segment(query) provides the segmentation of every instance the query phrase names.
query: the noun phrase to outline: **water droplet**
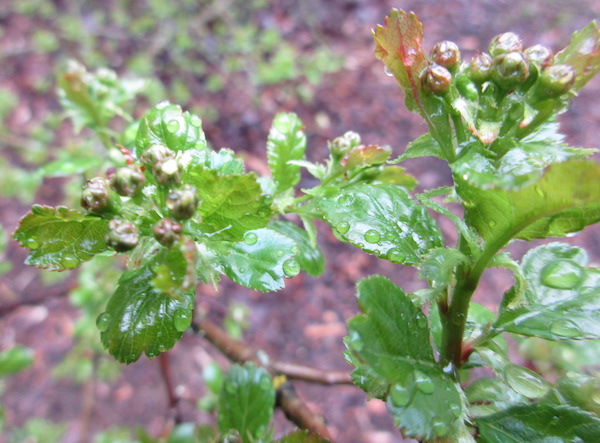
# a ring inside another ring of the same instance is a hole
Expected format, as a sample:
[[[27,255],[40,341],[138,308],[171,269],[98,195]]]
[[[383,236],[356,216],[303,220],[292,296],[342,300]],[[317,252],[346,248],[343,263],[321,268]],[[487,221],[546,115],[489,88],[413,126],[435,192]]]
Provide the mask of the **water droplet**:
[[[462,411],[460,405],[454,404],[453,403],[450,407],[450,413],[455,419],[460,417]]]
[[[488,224],[490,228],[494,228],[497,224],[498,223],[494,220],[490,220],[488,223]]]
[[[111,315],[108,313],[104,312],[99,315],[96,320],[96,324],[99,331],[102,332],[106,331],[108,328],[112,319]]]
[[[239,268],[239,273],[242,274],[246,273],[247,272],[247,268],[241,267],[243,268]]]
[[[177,331],[182,332],[188,329],[191,324],[192,318],[191,311],[186,309],[177,309],[173,315],[173,325]]]
[[[350,227],[350,224],[347,222],[340,222],[335,228],[341,235],[345,234],[349,231]]]
[[[416,319],[416,323],[419,328],[425,328],[427,325],[427,321],[425,317],[419,316]]]
[[[257,243],[258,239],[258,235],[253,232],[247,232],[244,236],[244,243],[245,243],[250,246],[251,246]]]
[[[146,354],[148,358],[152,358],[156,357],[156,355],[158,354],[153,351],[147,351]]]
[[[68,255],[61,258],[61,264],[64,268],[69,269],[74,269],[78,267],[80,263],[79,259],[75,257],[69,256]]]
[[[539,186],[534,186],[534,189],[536,193],[537,193],[540,198],[545,199],[546,197],[546,195],[543,189]]]
[[[397,263],[402,263],[405,259],[406,257],[399,249],[393,248],[387,252],[387,259],[392,262]]]
[[[574,262],[569,260],[559,260],[548,264],[541,270],[541,283],[546,286],[556,289],[573,289],[581,283],[584,275],[584,271],[581,266]]]
[[[30,238],[28,239],[27,239],[25,243],[25,247],[31,250],[35,250],[39,248],[40,246],[40,244],[36,239]]]
[[[356,351],[356,352],[360,352],[363,348],[363,343],[358,333],[354,330],[349,330],[348,341],[349,348],[350,348]]]
[[[516,392],[529,398],[539,398],[546,394],[549,388],[545,380],[541,378],[538,374],[528,369],[521,366],[511,364],[506,367],[504,375],[509,386],[516,391]]]
[[[298,246],[295,245],[290,248],[290,253],[295,255],[298,254],[299,251]]]
[[[350,206],[352,203],[354,199],[352,195],[346,194],[340,196],[337,201],[340,205],[345,206]]]
[[[572,321],[567,319],[559,320],[552,323],[550,330],[552,333],[563,337],[572,338],[581,336],[582,332],[578,325]]]
[[[179,129],[179,122],[176,120],[171,120],[167,122],[166,127],[167,129],[170,133],[174,133],[178,131]]]
[[[191,115],[190,120],[191,125],[198,128],[201,127],[202,123],[202,120],[196,115]]]
[[[375,243],[379,242],[381,238],[381,235],[377,230],[373,229],[369,229],[364,235],[365,240],[370,243]]]
[[[276,251],[276,253],[277,257],[281,258],[282,257],[285,255],[285,251],[280,249]]]
[[[445,422],[441,421],[434,421],[432,424],[432,429],[435,435],[439,437],[445,436],[448,432],[449,431],[449,427]]]
[[[398,385],[394,385],[391,390],[390,394],[393,405],[400,408],[405,407],[409,403],[411,396],[409,390],[402,386]]]
[[[426,394],[430,394],[434,392],[435,386],[433,382],[430,377],[420,371],[415,370],[415,382],[417,389]]]
[[[388,76],[393,76],[393,74],[390,70],[386,64],[384,67],[384,73]]]
[[[394,235],[392,232],[388,232],[384,235],[384,239],[389,242],[391,242],[395,240]]]
[[[292,277],[296,276],[300,271],[300,266],[296,260],[292,258],[287,260],[283,263],[283,270],[286,276],[291,278]]]

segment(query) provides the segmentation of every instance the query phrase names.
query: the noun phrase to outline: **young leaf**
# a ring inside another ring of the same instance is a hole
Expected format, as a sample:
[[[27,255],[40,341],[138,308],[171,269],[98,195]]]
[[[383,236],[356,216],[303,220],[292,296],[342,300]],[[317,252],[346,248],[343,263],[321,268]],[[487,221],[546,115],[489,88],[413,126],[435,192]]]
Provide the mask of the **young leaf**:
[[[121,276],[117,289],[109,301],[105,312],[98,317],[97,324],[101,332],[101,339],[104,346],[114,358],[124,363],[131,363],[136,361],[144,351],[150,359],[173,347],[191,323],[194,295],[194,290],[190,290],[181,294],[177,299],[161,293],[154,289],[152,282],[154,275],[147,265],[139,269],[127,271]]]
[[[218,425],[221,433],[225,433],[231,430],[237,430],[242,439],[242,443],[249,443],[259,441],[268,432],[267,427],[271,419],[275,402],[275,389],[270,376],[264,369],[258,368],[252,363],[247,363],[243,366],[233,365],[226,376],[219,396],[218,417]]]
[[[408,144],[404,153],[396,159],[391,162],[394,163],[399,163],[407,159],[429,156],[440,158],[444,158],[443,152],[438,142],[433,138],[431,134],[426,133]]]
[[[357,287],[358,302],[363,314],[353,318],[348,322],[349,334],[346,340],[346,345],[354,357],[365,364],[380,377],[386,379],[391,386],[387,398],[387,404],[395,422],[407,436],[424,439],[447,436],[459,424],[462,413],[462,402],[458,387],[438,365],[434,358],[426,319],[424,315],[401,289],[382,276],[373,276],[360,281]]]
[[[300,270],[300,266],[294,257],[298,251],[298,247],[293,240],[270,229],[261,229],[247,232],[244,236],[244,240],[234,244],[227,242],[211,242],[210,247],[218,254],[220,263],[226,275],[235,282],[248,288],[265,292],[278,290],[284,287],[284,277],[294,277]]]
[[[574,33],[570,44],[556,55],[555,59],[555,63],[569,65],[575,69],[576,73],[574,88],[577,91],[583,88],[586,83],[593,78],[600,69],[600,32],[595,21],[593,21],[586,27],[579,31]]]
[[[206,148],[207,143],[203,132],[201,119],[196,115],[187,112],[183,112],[180,106],[171,104],[167,102],[161,102],[145,114],[140,123],[135,142],[135,154],[139,159],[143,152],[153,145],[162,145],[174,151],[184,151],[190,149],[202,150]]]
[[[295,186],[300,181],[300,166],[289,162],[304,160],[304,154],[306,147],[306,136],[303,131],[303,123],[296,114],[290,113],[281,113],[276,115],[269,133],[267,143],[267,151],[268,165],[271,170],[277,193],[281,193]]]
[[[461,252],[456,249],[450,248],[436,248],[426,254],[420,266],[421,271],[418,278],[429,280],[432,287],[446,287],[454,283],[454,271],[458,265],[468,262],[468,258]]]
[[[459,194],[465,201],[465,218],[468,223],[476,228],[485,240],[487,248],[499,249],[514,237],[526,240],[556,236],[563,236],[569,233],[579,231],[585,227],[600,220],[600,187],[590,185],[600,180],[600,165],[593,162],[572,160],[551,166],[537,183],[517,191],[483,190],[471,187],[462,182],[457,189]]]
[[[600,338],[600,309],[597,302],[599,295],[600,270],[593,268],[585,268],[587,257],[584,250],[561,243],[551,243],[531,250],[523,257],[522,268],[527,284],[523,300],[519,304],[512,303],[513,292],[509,291],[503,301],[499,318],[495,327],[510,332],[531,336],[536,336],[551,340],[593,338]]]
[[[539,441],[582,442],[590,442],[597,441],[600,434],[600,419],[580,409],[567,406],[557,406],[546,404],[533,404],[524,406],[516,406],[492,415],[479,418],[475,420],[479,430],[479,440],[483,443],[519,443]]]
[[[339,192],[337,197],[325,198],[319,204],[327,222],[339,233],[341,238],[368,252],[391,261],[406,264],[417,264],[422,260],[422,255],[431,249],[442,245],[441,233],[434,220],[423,207],[414,202],[404,190],[398,187],[383,184],[375,185],[360,184],[348,187]]]
[[[31,250],[25,263],[38,267],[56,271],[61,271],[78,267],[83,262],[108,249],[105,238],[108,228],[108,221],[97,217],[87,216],[83,212],[60,206],[55,208],[46,206],[34,205],[31,210],[21,221],[18,228],[13,236],[22,246]]]
[[[202,216],[203,222],[197,227],[204,232],[217,235],[219,239],[230,241],[241,241],[247,231],[266,227],[272,212],[268,202],[263,193],[254,173],[242,175],[220,175],[217,171],[195,168],[188,172],[186,182],[195,186],[201,201],[198,211]]]
[[[296,244],[298,248],[298,252],[296,259],[301,268],[310,275],[315,276],[321,275],[325,269],[325,259],[319,246],[314,247],[311,245],[308,233],[292,223],[280,220],[269,223],[269,228],[293,240]]]
[[[20,345],[16,345],[11,348],[4,351],[0,352],[0,377],[12,374],[23,370],[31,366],[34,360],[34,353],[32,349]]]

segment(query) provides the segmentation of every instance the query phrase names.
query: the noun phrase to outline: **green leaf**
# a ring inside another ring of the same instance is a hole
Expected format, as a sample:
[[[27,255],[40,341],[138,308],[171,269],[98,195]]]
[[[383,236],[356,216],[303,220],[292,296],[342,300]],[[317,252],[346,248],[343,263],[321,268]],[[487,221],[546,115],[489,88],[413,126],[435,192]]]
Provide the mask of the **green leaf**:
[[[0,377],[12,374],[23,370],[29,367],[33,364],[34,356],[33,350],[20,345],[16,345],[9,349],[1,352],[0,353]]]
[[[468,262],[468,258],[461,252],[456,249],[450,248],[436,248],[426,254],[420,266],[421,271],[418,278],[429,280],[431,287],[446,287],[454,283],[455,279],[455,269],[460,265]]]
[[[220,262],[226,275],[236,283],[248,288],[265,292],[278,290],[284,287],[284,277],[292,277],[299,273],[300,267],[294,256],[299,250],[293,240],[278,233],[273,230],[267,228],[247,232],[243,241],[233,244],[226,242],[211,242],[210,247],[218,254]]]
[[[579,90],[600,71],[600,32],[595,21],[592,21],[588,26],[573,34],[570,44],[565,48],[555,55],[555,63],[560,64],[566,64],[572,66],[576,72],[576,78],[574,88],[577,92]]]
[[[600,220],[600,187],[591,185],[600,181],[600,165],[589,161],[573,160],[551,166],[536,184],[516,191],[480,190],[459,182],[458,194],[465,200],[465,221],[477,229],[486,242],[486,248],[498,250],[515,237],[526,240],[556,236],[563,236],[569,233],[579,231],[585,227]]]
[[[220,175],[217,171],[195,168],[188,172],[187,182],[195,186],[201,201],[198,211],[202,216],[203,222],[196,227],[205,233],[211,234],[216,238],[231,241],[241,241],[244,235],[248,231],[265,227],[270,219],[271,211],[268,200],[262,194],[261,188],[254,173],[242,175]]]
[[[41,268],[57,271],[73,269],[79,266],[82,261],[86,261],[107,249],[105,238],[108,228],[108,221],[100,218],[86,215],[82,212],[61,206],[55,208],[46,206],[34,205],[31,210],[21,221],[18,228],[13,236],[22,246],[30,250],[26,263]]]
[[[438,142],[434,139],[430,133],[426,133],[409,143],[404,153],[392,162],[394,163],[398,163],[411,158],[416,158],[428,156],[431,156],[443,159],[444,157],[442,150]]]
[[[311,434],[306,430],[298,430],[282,437],[281,439],[277,440],[277,443],[326,443],[330,441],[326,440],[316,434]]]
[[[267,428],[271,419],[275,402],[275,390],[270,375],[262,368],[258,368],[252,363],[247,363],[243,366],[233,365],[226,376],[219,396],[218,419],[218,424],[221,434],[233,429],[238,431],[244,443],[255,442],[268,432]]]
[[[313,247],[311,244],[308,233],[290,222],[282,221],[274,221],[269,224],[269,228],[293,240],[296,244],[298,248],[296,259],[301,268],[310,275],[315,276],[321,275],[325,269],[325,259],[319,246]]]
[[[576,372],[570,371],[563,378],[558,381],[557,388],[560,395],[569,405],[577,407],[594,414],[598,417],[600,417],[600,386],[600,379]]]
[[[105,312],[98,317],[97,324],[101,332],[101,339],[104,346],[114,358],[124,363],[131,363],[137,360],[143,352],[151,358],[173,347],[191,323],[194,295],[194,290],[189,290],[177,298],[170,297],[155,290],[152,283],[153,274],[147,265],[139,269],[127,271],[121,276],[117,289],[109,301]]]
[[[442,245],[442,236],[435,222],[424,208],[416,203],[402,188],[384,184],[374,185],[360,184],[345,188],[335,197],[325,198],[319,204],[326,220],[339,234],[342,239],[368,252],[391,261],[406,264],[418,264],[425,253],[431,249]]]
[[[600,419],[580,409],[567,406],[556,406],[545,404],[534,404],[523,406],[517,406],[495,414],[479,418],[475,420],[479,430],[479,440],[483,443],[517,443],[546,442],[590,442],[597,441],[600,434]]]
[[[205,164],[207,168],[216,170],[221,175],[243,175],[245,172],[244,162],[242,160],[235,157],[235,153],[231,150],[226,148],[222,148],[218,152],[210,151],[203,151],[207,153]]]
[[[151,110],[147,112],[141,120],[135,142],[135,154],[139,159],[143,152],[153,145],[163,145],[174,151],[184,151],[190,149],[202,150],[206,148],[207,143],[202,128],[202,121],[198,116],[187,112],[183,112],[180,106],[171,104],[167,102],[161,102]]]
[[[357,288],[358,302],[363,314],[352,318],[348,324],[349,335],[346,340],[346,345],[353,356],[367,366],[379,376],[387,380],[391,386],[387,398],[387,406],[394,418],[395,423],[401,428],[406,436],[422,439],[445,436],[452,432],[453,428],[459,425],[462,414],[462,403],[459,388],[438,365],[434,358],[426,318],[401,289],[382,276],[374,276],[359,281]]]
[[[550,243],[531,250],[522,259],[522,268],[527,284],[523,299],[518,303],[513,303],[514,292],[509,291],[503,301],[499,318],[496,327],[506,331],[529,336],[536,336],[551,340],[594,338],[600,338],[600,308],[597,302],[600,292],[600,270],[593,268],[586,268],[587,256],[583,249],[560,243]]]
[[[196,246],[194,242],[189,240],[178,247],[180,248],[162,248],[155,256],[152,260],[152,269],[155,275],[152,281],[153,287],[159,292],[172,297],[179,297],[182,293],[195,288],[197,281],[195,270]]]
[[[87,172],[96,170],[102,166],[103,160],[101,156],[95,155],[91,155],[87,149],[79,149],[75,151],[69,151],[63,150],[59,151],[55,160],[42,166],[41,171],[42,175],[48,177],[63,177],[75,174],[82,174]]]
[[[269,133],[267,143],[267,155],[269,167],[272,173],[273,179],[276,185],[277,193],[281,193],[295,186],[300,180],[300,166],[289,162],[304,160],[304,154],[306,147],[306,136],[303,131],[303,123],[295,113],[281,113],[276,115]]]
[[[510,407],[526,403],[528,399],[512,389],[508,389],[506,384],[500,379],[487,377],[483,377],[476,380],[464,390],[469,402],[471,415],[475,417],[481,417],[504,410]]]

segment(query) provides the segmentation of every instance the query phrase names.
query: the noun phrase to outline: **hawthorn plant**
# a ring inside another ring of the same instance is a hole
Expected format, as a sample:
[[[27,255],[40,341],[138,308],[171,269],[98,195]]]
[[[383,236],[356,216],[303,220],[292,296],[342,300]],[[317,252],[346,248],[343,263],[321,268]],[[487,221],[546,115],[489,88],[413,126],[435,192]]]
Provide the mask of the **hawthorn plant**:
[[[222,275],[254,291],[276,291],[301,271],[317,276],[325,271],[324,259],[317,245],[316,220],[329,224],[337,238],[390,262],[418,268],[429,288],[407,293],[384,276],[373,275],[357,282],[357,298],[361,313],[348,322],[346,359],[354,368],[351,380],[372,398],[383,400],[403,435],[425,441],[485,442],[538,441],[592,442],[600,440],[600,380],[575,370],[553,381],[510,359],[506,337],[534,337],[562,343],[600,339],[600,270],[589,265],[585,249],[556,241],[532,248],[518,262],[504,249],[513,241],[569,236],[600,220],[600,166],[588,158],[595,150],[568,147],[555,119],[600,68],[600,33],[595,22],[574,34],[569,46],[556,53],[541,45],[525,47],[518,35],[508,32],[494,38],[486,50],[465,62],[456,43],[444,41],[425,51],[421,24],[414,14],[394,9],[374,34],[377,56],[405,93],[407,108],[422,116],[430,131],[410,143],[402,155],[391,161],[391,148],[364,143],[351,131],[329,142],[329,159],[317,164],[305,159],[306,139],[300,119],[292,112],[275,116],[266,147],[270,176],[258,177],[230,149],[213,150],[205,141],[201,118],[165,101],[157,105],[131,126],[119,147],[123,159],[104,175],[88,179],[83,186],[80,209],[34,205],[13,236],[30,251],[27,264],[57,271],[70,270],[99,255],[129,255],[115,291],[97,321],[102,342],[110,354],[123,363],[134,363],[143,353],[152,358],[170,349],[192,325],[197,282],[217,284]],[[234,366],[214,391],[219,393],[218,428],[210,434],[214,440],[233,431],[243,442],[272,440],[269,423],[280,383],[259,365]],[[431,155],[448,162],[454,185],[413,194],[417,181],[399,165],[407,159]],[[483,273],[488,267],[503,267],[513,272],[514,284],[502,297],[496,313],[471,300]],[[100,115],[79,81],[61,84],[70,112]],[[449,219],[456,228],[457,242],[445,241],[432,212]],[[303,168],[320,182],[316,187],[298,189]],[[281,441],[303,441],[313,438],[298,433]],[[297,214],[301,226],[290,221],[287,214]]]

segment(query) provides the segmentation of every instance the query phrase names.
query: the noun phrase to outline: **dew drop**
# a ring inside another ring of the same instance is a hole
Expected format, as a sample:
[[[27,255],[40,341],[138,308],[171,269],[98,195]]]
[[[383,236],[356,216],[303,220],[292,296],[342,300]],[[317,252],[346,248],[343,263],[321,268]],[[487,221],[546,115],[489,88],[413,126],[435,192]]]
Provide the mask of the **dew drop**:
[[[254,245],[257,243],[258,239],[258,237],[256,233],[252,232],[247,232],[244,236],[244,243],[245,243],[250,246]]]
[[[35,250],[39,248],[40,246],[40,244],[36,239],[31,238],[27,239],[24,246],[31,250]]]
[[[202,120],[196,115],[191,115],[190,120],[191,125],[198,128],[201,127],[202,123]]]
[[[399,385],[394,385],[390,392],[391,400],[394,406],[401,408],[406,406],[409,402],[411,397],[410,395],[410,391],[404,387]]]
[[[420,371],[415,370],[415,383],[418,389],[422,392],[426,394],[432,394],[435,388],[434,384],[430,377]]]
[[[99,315],[96,320],[96,324],[99,331],[102,332],[106,331],[108,328],[112,319],[111,315],[108,313],[104,312]]]
[[[548,264],[541,270],[541,283],[546,286],[556,289],[572,289],[580,284],[584,276],[584,272],[581,266],[572,261],[566,260],[559,260]]]
[[[416,323],[419,328],[425,328],[427,325],[427,321],[425,317],[419,316],[416,319]]]
[[[434,421],[432,424],[432,429],[435,435],[439,437],[445,436],[448,432],[449,431],[449,427],[445,422],[441,421]]]
[[[290,253],[294,255],[298,254],[299,250],[297,245],[295,245],[290,248]]]
[[[370,243],[375,243],[379,242],[381,238],[381,235],[377,230],[373,229],[369,229],[364,235],[365,240]]]
[[[384,235],[384,239],[389,242],[391,242],[395,240],[394,236],[392,232],[388,232]]]
[[[167,129],[170,133],[174,133],[178,131],[179,129],[179,122],[176,120],[171,120],[167,122],[166,127]]]
[[[400,250],[396,248],[393,248],[388,251],[387,255],[387,259],[392,262],[397,263],[401,263],[405,260],[405,256]]]
[[[241,274],[245,274],[247,272],[247,268],[241,267],[243,268],[239,268],[239,273]]]
[[[173,315],[173,325],[177,331],[182,332],[188,329],[191,324],[192,318],[191,311],[184,309],[177,309]]]
[[[349,333],[348,338],[348,342],[352,349],[358,352],[360,352],[363,348],[363,343],[358,333],[354,330],[350,330]]]
[[[518,393],[529,398],[539,398],[546,394],[549,388],[545,380],[542,379],[539,375],[532,371],[521,366],[511,364],[506,367],[504,375],[509,386]]]
[[[68,255],[61,258],[61,264],[64,268],[69,269],[74,269],[78,267],[80,263],[79,259],[75,257],[69,256]]]
[[[455,419],[460,417],[462,411],[460,406],[456,404],[454,404],[450,406],[450,413]]]
[[[388,76],[393,76],[393,74],[390,70],[387,65],[385,66],[384,67],[384,73]]]
[[[152,351],[147,351],[146,354],[148,358],[153,358],[157,356],[157,353],[156,353]]]
[[[340,205],[345,206],[350,206],[352,203],[354,199],[351,195],[345,194],[347,195],[341,195],[338,199],[337,201]]]
[[[559,320],[552,323],[550,329],[552,333],[563,337],[572,338],[581,336],[582,332],[578,325],[572,321],[567,319]]]
[[[347,222],[340,222],[335,228],[341,235],[345,234],[349,231],[350,227],[350,224]]]
[[[497,224],[498,223],[494,220],[490,220],[488,223],[489,227],[491,228],[495,228]]]
[[[286,276],[291,278],[292,277],[296,276],[300,271],[300,266],[297,261],[293,258],[286,260],[283,264],[283,270]]]
[[[280,249],[276,251],[276,253],[277,257],[281,258],[282,257],[285,255],[285,251]]]

